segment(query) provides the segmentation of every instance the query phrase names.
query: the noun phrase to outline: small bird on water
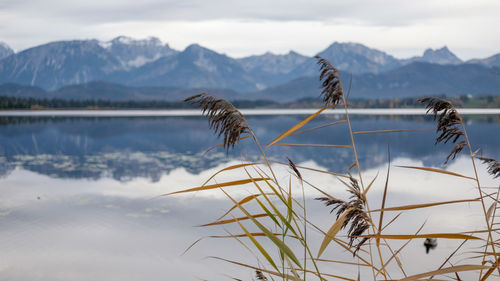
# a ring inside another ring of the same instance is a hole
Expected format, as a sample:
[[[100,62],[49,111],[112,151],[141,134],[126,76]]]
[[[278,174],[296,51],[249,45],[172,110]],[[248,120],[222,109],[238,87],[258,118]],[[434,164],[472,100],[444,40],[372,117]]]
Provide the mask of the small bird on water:
[[[428,254],[430,249],[433,249],[437,247],[437,239],[433,238],[426,238],[424,245],[426,249],[426,253]]]

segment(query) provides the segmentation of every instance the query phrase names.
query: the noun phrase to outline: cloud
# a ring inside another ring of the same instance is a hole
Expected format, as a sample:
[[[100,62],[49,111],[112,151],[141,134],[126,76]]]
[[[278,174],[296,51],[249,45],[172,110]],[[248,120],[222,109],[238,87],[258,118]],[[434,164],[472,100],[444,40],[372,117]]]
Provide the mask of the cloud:
[[[60,18],[88,23],[103,23],[127,21],[201,21],[226,19],[288,21],[317,21],[335,23],[343,23],[347,22],[374,25],[405,25],[424,20],[439,18],[471,18],[497,15],[494,11],[500,9],[500,4],[494,1],[456,1],[450,0],[437,2],[429,0],[408,2],[394,0],[372,1],[363,0],[343,1],[320,0],[314,1],[295,0],[291,1],[268,1],[264,0],[246,1],[219,0],[207,1],[200,0],[190,1],[167,0],[123,1],[116,0],[100,1],[93,0],[76,2],[60,0],[51,0],[45,1],[25,0],[23,1],[6,1],[1,8],[5,11],[42,18]]]
[[[437,48],[446,44],[464,58],[490,55],[499,51],[500,39],[488,33],[490,27],[499,25],[500,2],[492,0],[464,1],[445,0],[401,1],[394,0],[372,1],[362,0],[342,1],[320,0],[268,1],[264,0],[246,1],[215,0],[211,1],[180,1],[166,0],[125,1],[113,0],[102,1],[24,0],[15,1],[7,0],[0,3],[0,40],[5,41],[17,50],[54,40],[65,40],[79,38],[93,38],[108,40],[119,35],[128,35],[140,38],[157,35],[179,49],[195,42],[235,56],[242,56],[268,51],[285,52],[291,49],[310,55],[317,53],[334,41],[356,41],[394,53],[398,56],[408,56],[420,54],[427,47]]]

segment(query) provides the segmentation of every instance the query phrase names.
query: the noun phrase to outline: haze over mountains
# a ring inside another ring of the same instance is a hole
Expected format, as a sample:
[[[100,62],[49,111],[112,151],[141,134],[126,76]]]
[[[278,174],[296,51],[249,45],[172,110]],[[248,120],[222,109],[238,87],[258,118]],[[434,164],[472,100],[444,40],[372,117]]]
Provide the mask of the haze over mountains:
[[[315,58],[302,55],[293,51],[279,55],[268,53],[236,59],[195,44],[189,46],[183,51],[174,50],[154,37],[142,40],[121,36],[110,41],[80,40],[53,42],[15,53],[5,44],[0,44],[0,85],[0,95],[31,97],[54,97],[78,99],[110,99],[114,100],[145,99],[179,100],[187,93],[209,90],[230,99],[265,99],[286,101],[319,95],[318,68]],[[341,70],[344,83],[348,82],[351,73],[353,77],[352,94],[357,97],[378,98],[387,98],[443,94],[451,95],[464,94],[500,94],[500,54],[486,58],[463,61],[445,47],[436,50],[428,49],[420,56],[404,59],[398,59],[386,53],[360,44],[335,42],[317,55],[328,59]]]

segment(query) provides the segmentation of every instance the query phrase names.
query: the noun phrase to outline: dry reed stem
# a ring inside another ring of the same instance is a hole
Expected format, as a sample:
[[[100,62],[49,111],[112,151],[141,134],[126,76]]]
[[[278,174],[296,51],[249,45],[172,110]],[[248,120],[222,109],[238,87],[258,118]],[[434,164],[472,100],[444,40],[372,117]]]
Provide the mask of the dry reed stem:
[[[473,167],[477,187],[481,201],[483,213],[488,231],[488,240],[485,248],[485,254],[487,251],[489,241],[493,242],[491,246],[493,252],[496,254],[495,246],[484,200],[482,194],[483,194],[479,180],[477,169],[474,158],[475,154],[471,146],[468,134],[466,130],[464,121],[453,105],[449,101],[442,99],[431,97],[427,97],[425,98],[419,99],[420,102],[425,103],[428,110],[427,113],[432,111],[435,121],[439,113],[438,125],[436,131],[441,134],[436,139],[436,143],[443,142],[445,143],[449,141],[456,143],[461,138],[466,138],[456,145],[447,157],[445,163],[446,164],[450,158],[454,159],[457,154],[466,146],[468,147],[469,153]],[[497,263],[496,267],[500,275],[500,268]],[[483,257],[483,263],[486,258],[486,253]],[[482,269],[481,269],[479,278],[481,279]],[[488,274],[492,274],[489,270]]]

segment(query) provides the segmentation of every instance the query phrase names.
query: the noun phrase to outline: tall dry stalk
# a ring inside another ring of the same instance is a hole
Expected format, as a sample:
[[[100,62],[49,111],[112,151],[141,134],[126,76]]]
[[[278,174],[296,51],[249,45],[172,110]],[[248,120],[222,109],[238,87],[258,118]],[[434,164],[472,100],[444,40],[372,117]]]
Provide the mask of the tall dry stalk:
[[[233,205],[216,221],[203,225],[207,227],[215,226],[224,227],[232,225],[241,233],[211,236],[213,238],[235,239],[246,248],[255,250],[258,266],[221,258],[217,259],[255,271],[257,280],[304,280],[314,278],[321,280],[339,279],[346,280],[360,280],[361,273],[349,275],[336,275],[326,263],[370,268],[373,280],[378,280],[380,275],[385,280],[395,280],[390,276],[398,274],[390,270],[393,264],[403,275],[402,280],[424,280],[451,273],[458,278],[463,271],[477,272],[480,280],[485,280],[493,276],[493,271],[499,268],[500,260],[497,254],[495,232],[492,227],[496,209],[486,210],[485,198],[489,197],[498,202],[498,191],[494,196],[483,193],[474,160],[475,154],[472,149],[462,118],[450,102],[434,98],[425,98],[420,101],[427,103],[428,112],[432,112],[438,122],[436,142],[453,142],[455,146],[446,158],[445,163],[453,160],[464,148],[468,148],[474,169],[474,178],[442,169],[410,166],[399,167],[425,172],[445,174],[465,180],[475,180],[480,197],[475,198],[386,207],[390,184],[389,180],[390,162],[383,190],[381,209],[370,210],[371,187],[375,184],[376,177],[366,186],[363,177],[363,171],[359,162],[356,141],[356,135],[405,132],[413,130],[388,130],[356,131],[352,128],[349,114],[348,95],[345,95],[339,71],[326,59],[317,57],[320,68],[321,94],[324,106],[277,137],[267,145],[266,150],[276,145],[294,147],[298,146],[352,150],[354,163],[347,170],[356,167],[357,176],[296,165],[291,159],[286,163],[270,160],[244,116],[228,101],[206,94],[195,95],[186,99],[199,107],[208,118],[210,127],[224,140],[221,145],[228,151],[241,140],[249,136],[253,139],[264,159],[264,163],[246,162],[227,167],[215,173],[201,186],[173,192],[166,195],[219,189]],[[487,229],[483,231],[474,231],[463,233],[421,233],[423,223],[414,234],[388,234],[384,231],[389,225],[397,224],[400,213],[440,206],[481,202]],[[410,276],[406,273],[402,251],[412,240],[428,238],[453,239],[464,241],[481,241],[480,234],[487,233],[486,249],[482,254],[483,262],[478,264],[461,264],[449,266],[450,260],[463,246],[457,248],[442,265],[433,270]],[[297,144],[280,142],[290,136],[328,127],[346,123],[350,144]],[[304,188],[310,188],[323,194],[318,199],[336,211],[336,219],[329,229],[325,231],[312,222],[308,216]],[[349,200],[343,200],[326,192],[324,188],[315,186],[302,176],[301,170],[305,170],[333,175],[344,185],[351,196]],[[343,104],[345,119],[316,127],[303,129],[309,122],[324,112]],[[302,191],[302,203],[297,195],[292,193],[292,181],[290,176],[287,182],[280,182],[271,164],[289,166]],[[332,260],[321,258],[322,254],[333,249],[332,244],[352,254],[354,260]],[[211,183],[219,175],[229,171],[241,171],[240,176],[232,181]],[[231,190],[244,185],[251,187],[253,192],[240,200],[231,195]],[[494,177],[500,176],[500,165],[495,160],[482,157],[481,160],[489,165],[488,170]],[[322,240],[317,251],[312,251],[311,232],[321,232]],[[384,223],[384,213],[401,212],[388,222]],[[407,240],[402,246],[395,250],[392,240]],[[488,258],[493,258],[492,264],[486,264]],[[299,250],[303,254],[301,258],[296,254]],[[378,213],[378,224],[373,219]],[[346,236],[338,235],[345,230]]]

